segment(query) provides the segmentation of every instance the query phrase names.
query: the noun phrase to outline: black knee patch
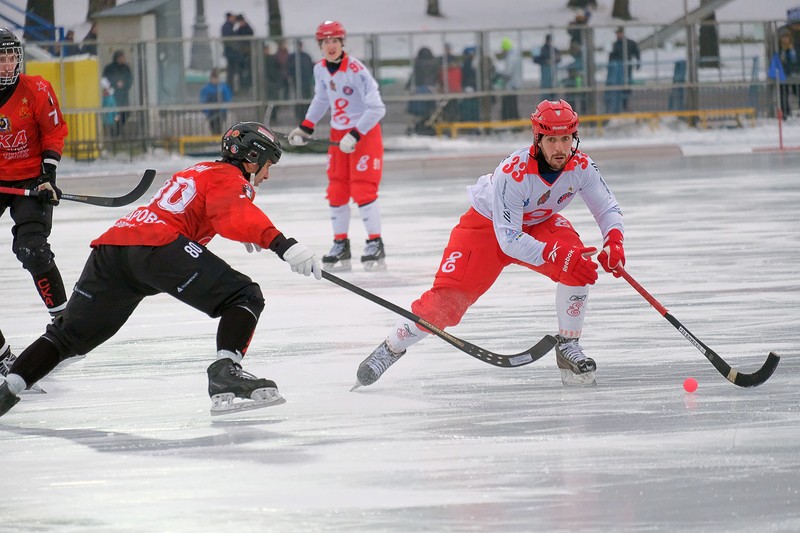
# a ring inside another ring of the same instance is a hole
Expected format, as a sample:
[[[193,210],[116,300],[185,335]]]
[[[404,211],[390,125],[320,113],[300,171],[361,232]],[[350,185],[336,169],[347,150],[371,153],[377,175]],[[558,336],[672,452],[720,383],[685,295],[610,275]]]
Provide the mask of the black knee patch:
[[[227,307],[242,307],[248,310],[258,319],[265,308],[265,301],[260,287],[255,283],[251,283],[245,287],[238,293],[236,298],[231,301]]]
[[[38,275],[48,271],[53,267],[54,254],[52,252],[49,244],[43,236],[32,236],[29,239],[21,240],[16,251],[16,255],[25,270],[29,271],[33,275]]]

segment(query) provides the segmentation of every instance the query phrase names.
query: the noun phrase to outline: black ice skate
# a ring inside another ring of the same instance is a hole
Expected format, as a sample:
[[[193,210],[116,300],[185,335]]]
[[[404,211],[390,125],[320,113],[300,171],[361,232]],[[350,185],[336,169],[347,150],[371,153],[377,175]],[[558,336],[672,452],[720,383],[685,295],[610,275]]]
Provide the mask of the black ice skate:
[[[399,353],[393,352],[388,346],[387,342],[383,341],[359,366],[357,373],[357,383],[351,388],[351,392],[361,386],[366,386],[375,383],[385,371],[405,354],[405,350]]]
[[[364,252],[361,258],[362,265],[364,266],[365,270],[383,270],[386,268],[385,263],[385,252],[383,243],[381,237],[367,240]]]
[[[5,414],[20,401],[20,398],[12,393],[9,388],[7,383],[4,379],[0,385],[0,416],[3,416]]]
[[[285,403],[285,399],[280,395],[274,382],[266,379],[256,377],[242,370],[242,366],[227,357],[216,361],[207,369],[209,380],[209,394],[212,400],[211,415],[218,415],[272,406]],[[239,398],[244,401],[235,401],[235,398]]]
[[[351,270],[351,260],[350,241],[346,237],[345,239],[335,239],[332,247],[327,255],[323,256],[322,260],[323,268],[330,271],[347,271]]]
[[[555,335],[558,342],[555,348],[557,366],[560,370],[561,374],[562,384],[566,386],[583,386],[596,385],[595,373],[596,365],[594,360],[585,355],[582,348],[579,343],[577,338],[566,338],[559,335]]]

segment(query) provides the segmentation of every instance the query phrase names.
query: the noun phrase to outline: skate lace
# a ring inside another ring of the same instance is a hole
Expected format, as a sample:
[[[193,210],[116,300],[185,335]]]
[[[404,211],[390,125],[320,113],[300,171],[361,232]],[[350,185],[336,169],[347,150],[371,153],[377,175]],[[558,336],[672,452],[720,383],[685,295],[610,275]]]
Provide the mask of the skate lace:
[[[328,256],[336,257],[343,253],[346,250],[347,242],[343,240],[341,241],[335,240],[333,245],[328,254]]]
[[[378,375],[384,373],[402,354],[393,355],[386,345],[382,345],[380,350],[376,353],[367,361],[367,365]]]
[[[240,364],[234,363],[230,370],[231,375],[245,379],[251,380],[255,380],[259,379],[254,375],[250,373],[243,370]]]
[[[586,357],[577,339],[564,342],[559,344],[559,350],[563,358],[564,358],[575,364],[585,361]]]
[[[9,347],[0,357],[0,375],[5,376],[9,374],[11,367],[16,359],[16,355],[14,355],[11,351]]]
[[[380,241],[368,241],[365,247],[364,254],[366,256],[373,256],[377,255],[380,251],[381,248]]]

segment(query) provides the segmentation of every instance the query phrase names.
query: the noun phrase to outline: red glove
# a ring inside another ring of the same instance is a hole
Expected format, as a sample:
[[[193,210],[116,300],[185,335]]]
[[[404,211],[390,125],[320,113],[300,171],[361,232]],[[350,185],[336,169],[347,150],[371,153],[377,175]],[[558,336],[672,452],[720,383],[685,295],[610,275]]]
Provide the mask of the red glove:
[[[607,236],[602,250],[598,256],[598,261],[605,271],[611,273],[616,277],[621,277],[620,273],[616,271],[617,267],[624,267],[625,263],[625,257],[623,245],[624,238],[622,232],[617,229],[612,229]]]
[[[563,245],[557,241],[546,245],[543,254],[544,261],[554,264],[560,273],[560,277],[569,275],[582,285],[591,285],[598,279],[597,268],[597,264],[591,259],[591,255],[597,251],[596,248],[592,248]]]

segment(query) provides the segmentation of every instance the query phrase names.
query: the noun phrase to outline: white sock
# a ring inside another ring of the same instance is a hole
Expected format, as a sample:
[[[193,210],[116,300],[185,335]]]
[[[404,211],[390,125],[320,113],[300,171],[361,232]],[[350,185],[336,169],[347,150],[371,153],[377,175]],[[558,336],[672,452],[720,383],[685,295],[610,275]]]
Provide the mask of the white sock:
[[[333,230],[334,235],[347,234],[349,230],[350,218],[351,215],[349,203],[344,205],[335,207],[333,206],[330,207],[330,213]]]
[[[568,338],[579,338],[581,335],[582,327],[584,322],[589,289],[588,286],[578,287],[565,285],[558,282],[556,293],[556,306],[560,336]]]
[[[387,338],[387,343],[389,347],[393,352],[398,353],[405,351],[409,347],[428,335],[428,332],[420,330],[415,323],[405,318],[402,318],[398,320]]]
[[[17,396],[28,387],[23,378],[16,374],[12,373],[5,377],[9,389],[13,394]]]
[[[378,199],[368,204],[359,207],[359,212],[363,222],[367,235],[381,235],[381,222],[380,207]]]
[[[233,352],[226,350],[218,350],[217,355],[217,360],[228,358],[232,359],[235,363],[241,363],[243,358],[243,354],[242,354],[237,351]]]

